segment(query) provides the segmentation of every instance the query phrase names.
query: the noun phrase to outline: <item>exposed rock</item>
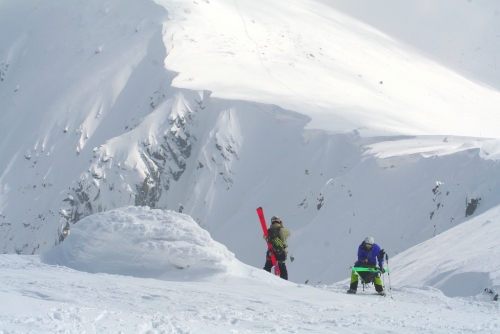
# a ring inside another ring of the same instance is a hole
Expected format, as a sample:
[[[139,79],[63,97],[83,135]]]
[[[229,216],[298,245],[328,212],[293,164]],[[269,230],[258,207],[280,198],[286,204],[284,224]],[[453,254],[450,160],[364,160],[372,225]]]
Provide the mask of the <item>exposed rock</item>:
[[[470,201],[466,200],[466,209],[465,216],[467,217],[472,215],[475,211],[481,199],[482,198],[478,198],[476,199],[471,199]]]
[[[151,208],[158,208],[162,197],[166,195],[170,189],[171,183],[179,181],[187,167],[187,159],[191,156],[193,148],[191,144],[197,140],[191,133],[193,128],[197,127],[196,116],[198,110],[198,105],[193,109],[187,107],[176,109],[165,123],[168,127],[155,138],[149,139],[132,146],[137,148],[142,165],[141,169],[127,167],[127,154],[122,161],[116,159],[105,145],[100,146],[94,150],[94,158],[88,171],[82,175],[76,186],[71,188],[71,192],[63,202],[61,209],[66,214],[62,216],[67,220],[68,232],[70,225],[91,214],[126,205],[147,206]],[[64,240],[66,227],[60,233],[60,241]],[[200,169],[203,165],[198,161],[197,165]],[[110,181],[107,176],[111,175]]]

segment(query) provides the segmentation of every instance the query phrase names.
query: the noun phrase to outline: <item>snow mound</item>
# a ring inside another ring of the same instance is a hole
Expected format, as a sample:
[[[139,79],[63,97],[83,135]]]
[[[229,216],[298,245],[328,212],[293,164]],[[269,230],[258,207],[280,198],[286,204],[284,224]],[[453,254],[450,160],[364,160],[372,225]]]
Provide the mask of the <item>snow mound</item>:
[[[66,266],[81,271],[125,275],[154,278],[175,279],[197,278],[208,275],[227,272],[237,262],[233,253],[229,252],[225,246],[213,240],[208,232],[204,230],[189,216],[171,211],[153,210],[146,207],[135,207],[131,206],[89,216],[77,223],[65,241],[41,256],[42,262]]]
[[[481,148],[481,157],[487,160],[493,160],[497,161],[500,160],[500,141],[498,140],[489,140],[485,142],[485,143]]]
[[[500,292],[500,241],[500,206],[496,206],[484,213],[441,234],[409,249],[394,257],[392,271],[393,285],[402,285],[431,286],[440,290],[448,297],[469,297],[484,294],[485,288],[496,293]]]

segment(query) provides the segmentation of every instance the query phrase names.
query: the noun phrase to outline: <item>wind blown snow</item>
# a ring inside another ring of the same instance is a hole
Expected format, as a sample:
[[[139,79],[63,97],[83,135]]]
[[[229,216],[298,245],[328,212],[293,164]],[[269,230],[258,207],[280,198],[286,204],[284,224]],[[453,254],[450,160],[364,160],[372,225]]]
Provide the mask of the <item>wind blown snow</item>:
[[[210,236],[208,232],[204,230],[189,216],[171,211],[151,210],[146,207],[135,207],[131,206],[92,215],[82,220],[76,224],[64,242],[42,255],[41,260],[48,264],[63,265],[78,270],[93,273],[102,273],[115,274],[154,278],[165,277],[172,278],[177,273],[180,279],[186,279],[194,274],[227,272],[232,264],[236,261],[234,255],[224,246],[214,241]]]

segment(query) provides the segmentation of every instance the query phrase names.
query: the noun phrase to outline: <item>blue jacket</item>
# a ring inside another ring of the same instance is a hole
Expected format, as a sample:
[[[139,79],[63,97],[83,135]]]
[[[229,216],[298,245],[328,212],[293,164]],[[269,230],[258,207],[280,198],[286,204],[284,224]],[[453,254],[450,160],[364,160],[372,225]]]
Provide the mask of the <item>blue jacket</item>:
[[[376,266],[378,259],[379,268],[383,268],[384,263],[384,259],[380,255],[380,247],[375,243],[369,251],[364,248],[365,244],[364,240],[360,246],[359,245],[358,252],[358,260],[355,265],[356,266],[361,266],[364,264],[364,260],[368,258],[368,262],[365,264],[371,266]]]

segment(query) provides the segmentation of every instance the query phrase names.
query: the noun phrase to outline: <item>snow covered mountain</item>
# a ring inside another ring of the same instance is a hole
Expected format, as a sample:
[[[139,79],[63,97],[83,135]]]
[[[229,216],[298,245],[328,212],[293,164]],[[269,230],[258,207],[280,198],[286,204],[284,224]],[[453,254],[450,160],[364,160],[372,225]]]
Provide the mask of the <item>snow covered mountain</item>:
[[[292,0],[283,5],[262,0],[132,1],[77,1],[61,3],[38,0],[29,2],[0,2],[0,247],[3,253],[34,254],[46,251],[62,241],[73,224],[94,213],[132,205],[173,210],[188,214],[243,262],[258,267],[263,266],[265,249],[254,208],[263,206],[267,216],[278,214],[292,232],[290,274],[291,281],[329,284],[345,278],[345,272],[355,259],[356,246],[369,234],[392,256],[499,206],[500,92],[470,81],[370,27],[317,2]]]
[[[476,81],[485,83],[497,89],[500,89],[500,64],[498,60],[498,55],[500,51],[500,36],[498,32],[500,28],[500,4],[497,0],[465,1],[442,0],[438,2],[431,0],[409,1],[390,1],[376,2],[365,0],[318,0],[375,27],[389,35],[415,47],[448,67]]]

